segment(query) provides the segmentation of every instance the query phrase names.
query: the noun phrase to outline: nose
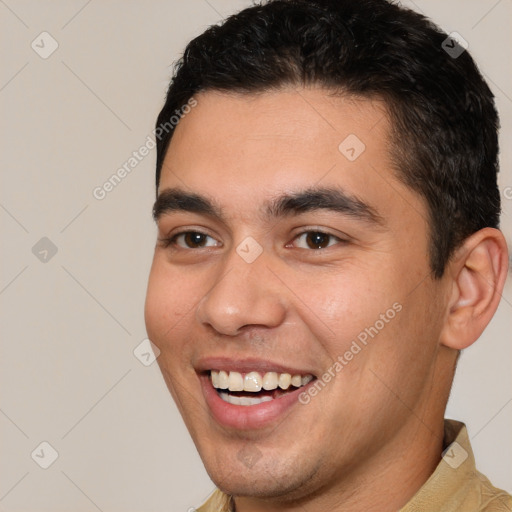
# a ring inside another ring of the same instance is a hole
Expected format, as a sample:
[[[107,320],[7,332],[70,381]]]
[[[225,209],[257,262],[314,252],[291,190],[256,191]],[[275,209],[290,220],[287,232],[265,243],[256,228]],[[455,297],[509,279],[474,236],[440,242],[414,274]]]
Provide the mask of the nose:
[[[199,303],[196,309],[196,317],[199,322],[210,326],[220,334],[232,336],[238,335],[242,329],[248,326],[255,326],[271,328],[276,327],[284,321],[286,313],[285,300],[282,288],[272,272],[268,269],[266,259],[263,254],[255,261],[247,263],[234,250],[221,268],[219,264],[217,280]]]

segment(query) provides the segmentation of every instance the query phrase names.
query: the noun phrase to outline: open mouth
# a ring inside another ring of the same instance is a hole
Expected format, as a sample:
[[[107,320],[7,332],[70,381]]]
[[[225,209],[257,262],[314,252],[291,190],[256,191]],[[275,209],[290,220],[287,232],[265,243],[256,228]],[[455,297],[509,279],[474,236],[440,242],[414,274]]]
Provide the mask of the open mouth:
[[[277,399],[305,386],[315,379],[314,375],[308,374],[305,375],[273,372],[273,371],[262,373],[255,371],[244,373],[233,371],[217,370],[213,370],[208,371],[211,384],[216,391],[219,397],[224,401],[233,405],[250,406],[259,404]]]

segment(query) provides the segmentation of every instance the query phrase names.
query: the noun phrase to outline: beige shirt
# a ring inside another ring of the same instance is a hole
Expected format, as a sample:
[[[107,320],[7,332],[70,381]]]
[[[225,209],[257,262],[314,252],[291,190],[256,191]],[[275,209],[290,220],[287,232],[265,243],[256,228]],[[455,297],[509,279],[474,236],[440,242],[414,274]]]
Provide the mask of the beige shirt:
[[[432,475],[413,497],[399,512],[507,512],[512,511],[512,497],[504,491],[493,487],[489,480],[476,470],[474,457],[465,425],[453,420],[445,420],[445,427],[444,446],[447,446],[443,457]],[[199,508],[197,512],[235,512],[234,504],[232,498],[217,489],[204,504]]]

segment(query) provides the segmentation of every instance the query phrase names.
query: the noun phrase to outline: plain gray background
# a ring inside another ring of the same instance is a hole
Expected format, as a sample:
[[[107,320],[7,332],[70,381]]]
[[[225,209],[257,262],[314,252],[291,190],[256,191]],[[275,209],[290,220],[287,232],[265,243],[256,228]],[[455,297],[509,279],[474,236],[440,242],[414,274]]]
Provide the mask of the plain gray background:
[[[150,214],[154,195],[154,150],[103,200],[94,199],[93,190],[104,183],[147,139],[162,103],[173,63],[188,40],[230,13],[252,2],[231,0],[83,1],[0,0],[2,66],[0,71],[1,153],[0,217],[2,232],[2,262],[0,278],[1,329],[2,337],[0,430],[3,442],[0,469],[0,511],[184,511],[201,503],[213,488],[155,364],[146,367],[132,353],[146,336],[143,313],[146,284],[156,233]],[[480,470],[498,486],[512,492],[512,351],[511,342],[512,288],[509,278],[497,316],[477,344],[463,353],[447,415],[467,423]],[[420,0],[402,3],[427,14],[448,32],[457,31],[468,41],[470,50],[494,91],[502,119],[500,184],[503,201],[502,227],[509,242],[512,238],[512,183],[510,143],[512,115],[511,30],[512,0]],[[59,456],[47,470],[39,466],[51,462],[52,449],[39,443],[48,442]]]

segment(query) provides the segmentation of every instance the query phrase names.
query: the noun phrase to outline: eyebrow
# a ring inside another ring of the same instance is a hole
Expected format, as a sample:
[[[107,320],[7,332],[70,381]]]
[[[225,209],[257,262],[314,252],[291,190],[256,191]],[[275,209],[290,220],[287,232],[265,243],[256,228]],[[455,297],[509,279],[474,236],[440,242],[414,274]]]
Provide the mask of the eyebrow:
[[[270,219],[302,214],[300,213],[322,210],[330,210],[369,224],[384,225],[384,220],[373,207],[356,197],[339,188],[327,187],[312,187],[296,192],[283,194],[269,200],[263,207],[264,216]],[[162,190],[153,206],[153,217],[156,222],[164,215],[175,211],[196,213],[214,218],[226,223],[225,216],[221,207],[214,201],[204,196],[177,188],[170,188]]]

